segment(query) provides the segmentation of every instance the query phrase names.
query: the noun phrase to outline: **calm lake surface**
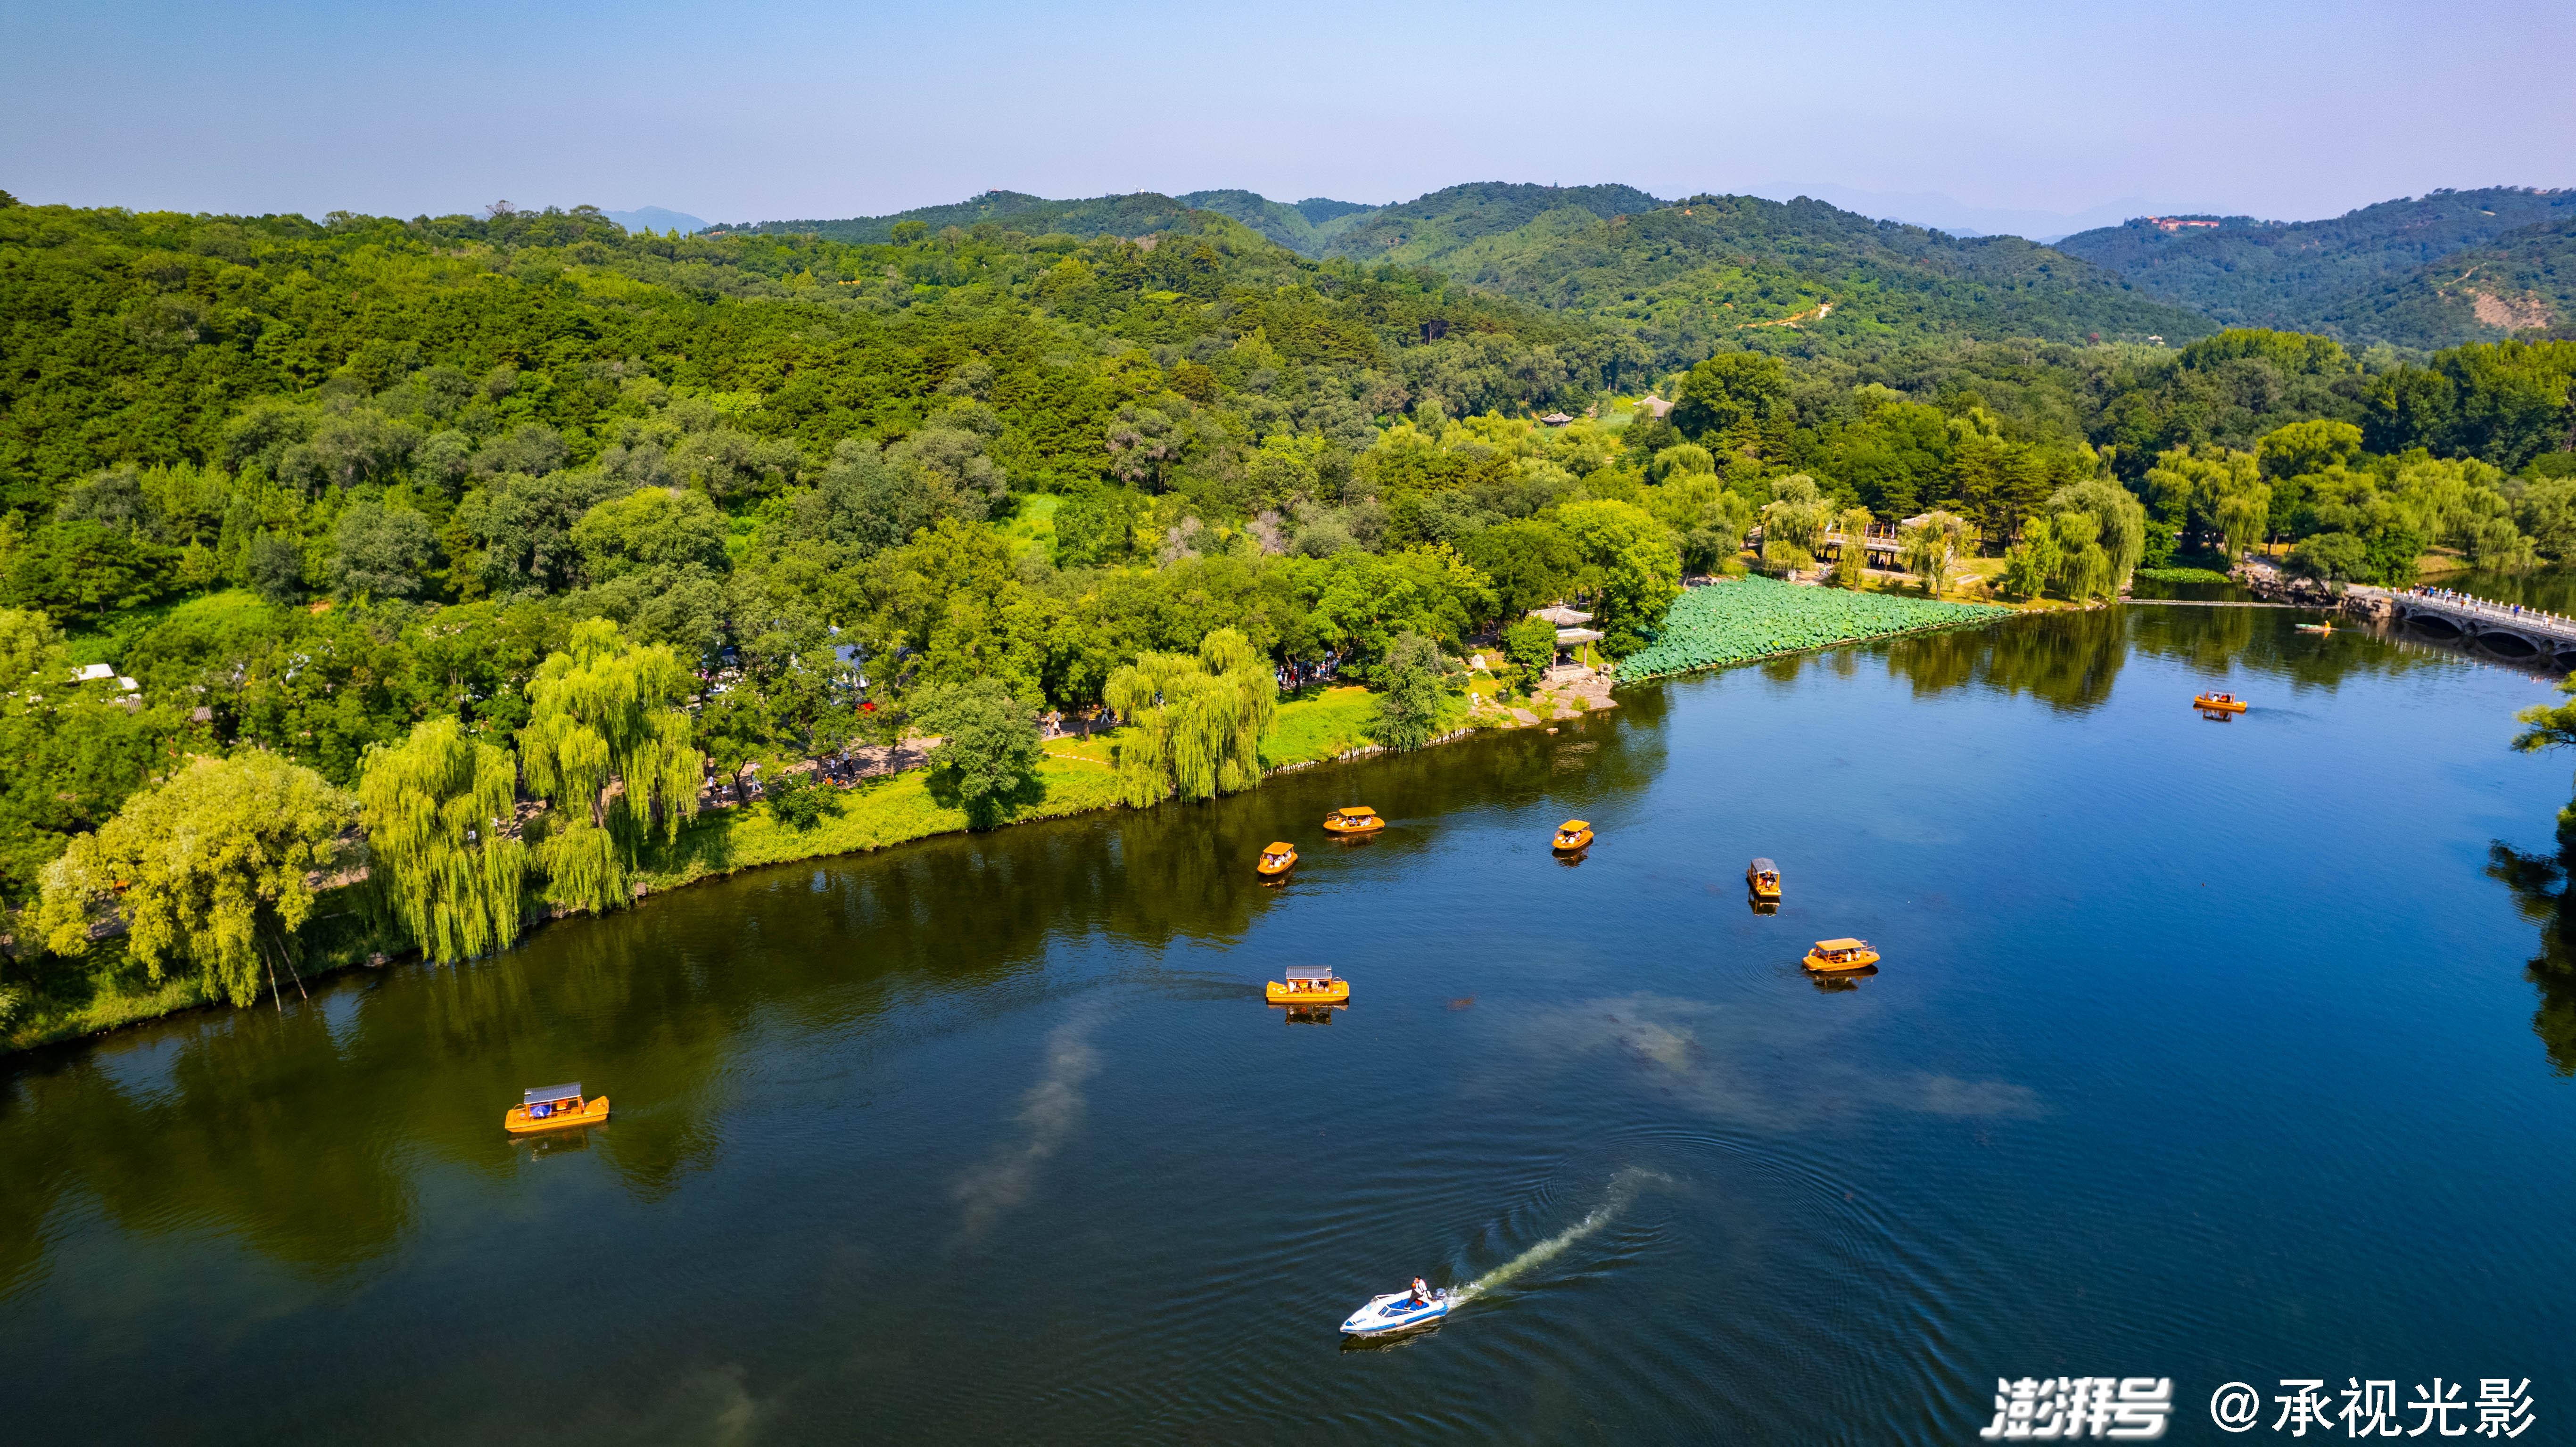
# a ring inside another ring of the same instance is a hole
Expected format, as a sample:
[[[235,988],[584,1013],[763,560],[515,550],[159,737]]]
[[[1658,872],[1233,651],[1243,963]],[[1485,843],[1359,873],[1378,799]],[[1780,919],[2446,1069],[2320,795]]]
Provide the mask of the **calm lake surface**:
[[[203,1013],[0,1067],[0,1434],[19,1441],[558,1443],[1459,1440],[1975,1443],[1997,1375],[2172,1376],[2175,1441],[2218,1441],[2208,1397],[2226,1380],[2529,1377],[2541,1441],[2571,1441],[2576,1369],[2566,1290],[2576,1275],[2576,975],[2530,965],[2558,937],[2549,866],[2492,849],[2549,850],[2570,761],[2509,753],[2512,710],[2554,696],[2530,675],[2356,632],[2298,634],[2291,611],[2140,606],[1890,642],[1637,689],[1608,717],[1292,776],[1217,804],[1086,818],[757,873],[538,931],[514,954],[465,968],[361,971],[277,1012]],[[1479,1290],[1437,1331],[1346,1350],[1338,1321],[1415,1274]],[[613,1096],[611,1125],[537,1146],[498,1129],[520,1089],[566,1078]],[[1317,1026],[1263,1006],[1263,980],[1325,962],[1355,981],[1354,1006]],[[1796,968],[1808,941],[1846,933],[1886,952],[1881,974],[1824,988]],[[1372,803],[1394,826],[1372,843],[1337,847],[1315,822],[1343,803]],[[1787,899],[1774,917],[1747,908],[1741,872],[1754,854],[1780,861]],[[1285,888],[1257,884],[1249,862],[1273,838],[1306,852]],[[1549,830],[1576,815],[1601,831],[1579,866],[1550,857]],[[2242,719],[2206,723],[2187,704],[2207,685],[2252,699]]]

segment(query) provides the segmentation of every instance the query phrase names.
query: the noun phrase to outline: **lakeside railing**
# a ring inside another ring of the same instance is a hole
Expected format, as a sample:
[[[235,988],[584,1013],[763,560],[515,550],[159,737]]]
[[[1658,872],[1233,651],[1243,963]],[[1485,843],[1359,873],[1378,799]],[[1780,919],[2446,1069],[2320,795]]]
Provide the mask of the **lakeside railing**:
[[[2510,628],[2544,636],[2554,641],[2576,645],[2576,620],[2550,611],[2496,602],[2446,590],[2419,587],[2391,593],[2392,597],[2401,601],[2409,610],[2454,615],[2493,622]]]

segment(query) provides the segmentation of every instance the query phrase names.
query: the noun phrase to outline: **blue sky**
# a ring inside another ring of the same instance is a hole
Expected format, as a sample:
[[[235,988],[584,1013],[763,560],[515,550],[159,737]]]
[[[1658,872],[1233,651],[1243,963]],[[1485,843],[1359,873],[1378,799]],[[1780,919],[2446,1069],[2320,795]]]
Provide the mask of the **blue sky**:
[[[873,214],[1005,188],[1058,196],[1242,186],[1276,197],[1395,201],[1459,181],[1626,182],[1669,197],[1701,190],[1859,199],[1930,195],[1977,214],[2194,209],[2305,219],[2439,186],[2576,185],[2576,3],[2254,3],[1651,4],[1596,11],[1515,4],[1047,5],[963,0],[941,7],[813,4],[178,3],[110,0],[71,6],[0,0],[0,186],[30,201],[218,211],[446,213],[488,203],[663,205],[718,221]]]

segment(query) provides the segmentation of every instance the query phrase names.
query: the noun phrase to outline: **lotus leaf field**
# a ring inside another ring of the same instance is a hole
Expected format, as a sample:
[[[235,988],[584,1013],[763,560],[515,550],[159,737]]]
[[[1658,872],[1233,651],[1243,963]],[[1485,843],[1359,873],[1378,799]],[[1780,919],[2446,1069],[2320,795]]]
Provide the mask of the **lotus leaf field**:
[[[1655,642],[1620,663],[1620,680],[1637,681],[1926,628],[1978,622],[2007,614],[2012,610],[1990,605],[1947,602],[1833,588],[1800,586],[1755,576],[1685,590],[1663,617]]]

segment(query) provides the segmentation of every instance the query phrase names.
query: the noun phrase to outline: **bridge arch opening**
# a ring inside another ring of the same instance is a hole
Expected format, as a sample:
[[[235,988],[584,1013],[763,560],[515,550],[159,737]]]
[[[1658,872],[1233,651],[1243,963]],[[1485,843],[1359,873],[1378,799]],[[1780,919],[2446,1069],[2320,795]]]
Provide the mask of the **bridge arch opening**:
[[[2479,646],[2500,657],[2520,661],[2538,657],[2544,651],[2518,634],[2499,630],[2487,630],[2477,634],[2475,640]]]

